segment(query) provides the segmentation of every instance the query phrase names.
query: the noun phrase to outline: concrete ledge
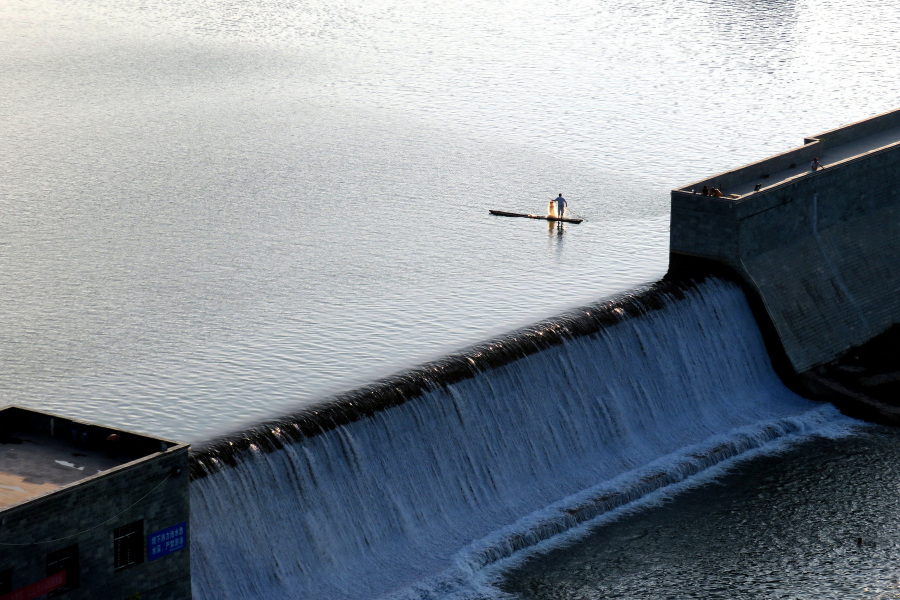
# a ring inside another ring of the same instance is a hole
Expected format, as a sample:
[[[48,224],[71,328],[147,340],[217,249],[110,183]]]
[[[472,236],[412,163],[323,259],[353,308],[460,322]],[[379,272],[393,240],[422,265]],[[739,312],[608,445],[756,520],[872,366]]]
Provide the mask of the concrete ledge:
[[[827,148],[842,145],[861,138],[873,135],[885,130],[900,127],[900,109],[896,109],[860,121],[833,129],[804,140],[805,143],[821,142],[822,147]]]
[[[704,186],[717,188],[729,196],[735,195],[742,200],[759,184],[764,191],[799,177],[818,175],[810,171],[809,166],[814,158],[820,158],[826,168],[900,143],[900,108],[805,139],[803,145],[750,164],[730,170],[679,188],[675,191],[691,194],[692,190],[698,194]]]
[[[732,170],[720,173],[711,177],[684,186],[676,191],[691,193],[692,188],[698,192],[705,186],[719,188],[727,193],[740,185],[751,181],[768,179],[773,174],[792,169],[798,169],[798,173],[806,171],[810,162],[821,153],[822,148],[816,139],[808,144]]]

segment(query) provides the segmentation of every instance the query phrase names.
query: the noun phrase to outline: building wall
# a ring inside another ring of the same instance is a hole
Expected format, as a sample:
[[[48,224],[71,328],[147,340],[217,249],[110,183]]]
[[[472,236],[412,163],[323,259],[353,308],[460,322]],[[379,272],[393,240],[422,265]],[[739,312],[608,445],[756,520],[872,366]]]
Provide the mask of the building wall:
[[[0,512],[0,543],[18,546],[0,545],[0,570],[12,569],[12,588],[17,589],[47,578],[47,555],[75,543],[79,545],[80,586],[59,596],[66,600],[123,600],[138,592],[142,600],[187,600],[191,598],[190,575],[190,535],[185,548],[150,562],[147,555],[147,538],[152,533],[183,522],[190,524],[188,447],[180,444],[164,453],[158,453],[57,491]],[[144,520],[143,562],[118,572],[114,568],[114,529],[140,519]]]
[[[735,202],[692,195],[677,191],[672,192],[671,250],[676,253],[714,259],[734,267],[759,292],[795,370],[799,373],[833,359],[849,348],[865,342],[900,320],[900,147],[891,147],[805,176]]]

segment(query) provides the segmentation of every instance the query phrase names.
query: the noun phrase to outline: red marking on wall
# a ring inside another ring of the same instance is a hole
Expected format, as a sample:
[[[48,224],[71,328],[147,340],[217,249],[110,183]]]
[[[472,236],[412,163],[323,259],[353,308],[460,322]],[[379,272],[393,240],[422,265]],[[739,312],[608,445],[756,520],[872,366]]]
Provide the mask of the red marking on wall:
[[[59,587],[65,585],[66,581],[66,571],[64,570],[42,580],[11,592],[0,596],[0,600],[33,600]]]

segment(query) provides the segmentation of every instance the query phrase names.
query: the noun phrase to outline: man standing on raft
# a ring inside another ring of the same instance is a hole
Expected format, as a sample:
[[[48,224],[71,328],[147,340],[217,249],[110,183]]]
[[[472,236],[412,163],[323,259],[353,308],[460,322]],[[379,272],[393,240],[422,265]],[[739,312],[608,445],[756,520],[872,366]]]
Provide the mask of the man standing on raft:
[[[565,212],[565,208],[567,205],[567,201],[563,198],[561,192],[558,197],[554,200],[557,204],[557,208],[556,212],[557,214],[557,218],[563,218]]]

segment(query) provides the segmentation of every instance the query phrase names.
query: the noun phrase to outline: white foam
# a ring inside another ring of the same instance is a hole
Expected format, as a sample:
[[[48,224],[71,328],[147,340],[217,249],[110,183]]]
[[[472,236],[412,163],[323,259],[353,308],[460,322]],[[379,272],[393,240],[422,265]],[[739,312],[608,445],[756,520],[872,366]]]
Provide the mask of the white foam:
[[[502,600],[514,598],[497,587],[506,573],[534,557],[571,544],[591,534],[596,528],[645,510],[661,506],[683,492],[706,484],[738,465],[762,456],[775,455],[815,437],[838,438],[852,434],[866,424],[842,415],[832,405],[824,405],[798,417],[736,430],[723,436],[716,436],[705,443],[672,454],[644,467],[567,498],[471,544],[456,554],[453,567],[436,576],[399,591],[384,595],[381,600],[410,600],[436,598],[447,600],[489,599]],[[598,509],[595,517],[574,523],[568,511],[587,508]],[[666,484],[648,491],[641,482],[658,474],[669,474]],[[625,502],[611,507],[595,500],[610,495],[622,496]],[[511,538],[533,542],[519,549],[512,549],[507,541]],[[716,451],[724,446],[728,448],[727,458],[716,461]],[[709,455],[710,461],[696,461],[697,455]],[[494,560],[485,561],[486,555]],[[550,535],[541,535],[554,530]]]
[[[647,502],[720,464],[787,440],[846,426],[849,422],[832,409],[798,397],[783,386],[772,370],[758,330],[741,291],[733,285],[710,280],[683,300],[592,335],[546,350],[270,454],[255,452],[236,468],[228,468],[192,483],[192,565],[194,596],[197,600],[239,598],[375,598],[383,595],[428,598],[485,592],[491,574],[521,553],[535,551],[637,501]]]

